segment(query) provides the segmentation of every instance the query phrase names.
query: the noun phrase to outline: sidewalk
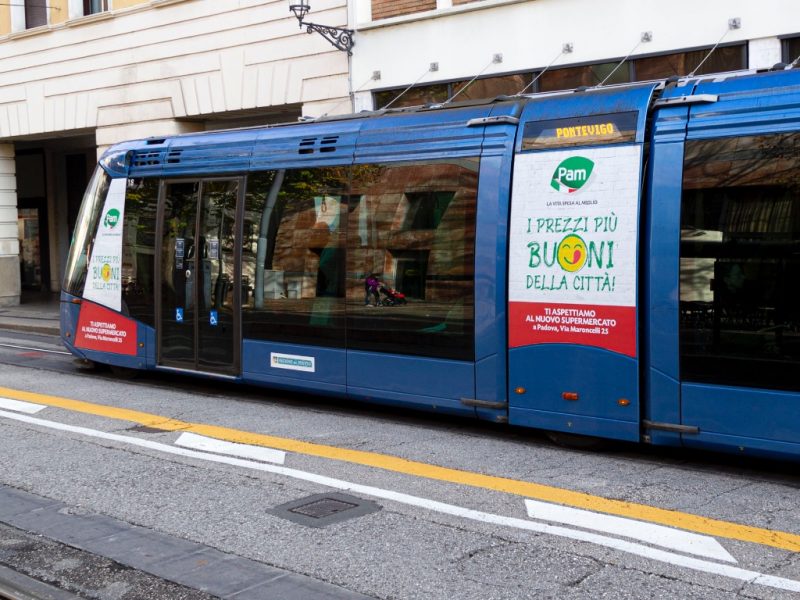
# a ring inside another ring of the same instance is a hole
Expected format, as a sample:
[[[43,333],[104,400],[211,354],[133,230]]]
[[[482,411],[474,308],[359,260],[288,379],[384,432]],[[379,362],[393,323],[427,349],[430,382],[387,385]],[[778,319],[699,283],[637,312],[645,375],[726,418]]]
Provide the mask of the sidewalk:
[[[16,306],[0,307],[0,330],[11,330],[60,336],[59,314],[60,304],[58,293],[39,293],[23,292],[20,305]]]

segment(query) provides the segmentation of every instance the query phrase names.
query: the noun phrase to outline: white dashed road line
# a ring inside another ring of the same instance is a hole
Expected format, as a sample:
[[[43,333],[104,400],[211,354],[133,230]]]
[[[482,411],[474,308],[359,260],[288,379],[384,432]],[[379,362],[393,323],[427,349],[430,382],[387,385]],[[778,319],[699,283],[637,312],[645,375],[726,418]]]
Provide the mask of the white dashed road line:
[[[262,447],[243,444],[214,439],[189,432],[183,432],[175,442],[176,445],[202,451],[233,456],[284,465],[286,453],[282,451]]]
[[[551,535],[598,545],[679,567],[727,577],[747,583],[800,593],[800,581],[770,575],[725,564],[721,564],[655,548],[638,543],[586,531],[483,512],[380,488],[353,483],[338,479],[276,465],[180,448],[147,440],[49,421],[26,415],[0,410],[0,418],[6,418],[38,426],[141,447],[172,454],[266,472],[322,485],[336,489],[400,503],[479,522]],[[622,531],[617,531],[617,535],[627,535]]]

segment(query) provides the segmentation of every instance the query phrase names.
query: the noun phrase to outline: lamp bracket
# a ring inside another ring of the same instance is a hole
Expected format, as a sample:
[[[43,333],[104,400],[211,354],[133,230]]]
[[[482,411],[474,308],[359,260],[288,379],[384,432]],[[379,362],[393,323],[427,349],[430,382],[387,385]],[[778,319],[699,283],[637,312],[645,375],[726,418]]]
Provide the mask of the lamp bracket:
[[[352,55],[352,49],[354,45],[353,34],[354,36],[354,30],[343,28],[316,24],[299,20],[301,28],[305,27],[308,34],[316,32],[323,36],[328,41],[339,50],[347,52],[348,55]]]

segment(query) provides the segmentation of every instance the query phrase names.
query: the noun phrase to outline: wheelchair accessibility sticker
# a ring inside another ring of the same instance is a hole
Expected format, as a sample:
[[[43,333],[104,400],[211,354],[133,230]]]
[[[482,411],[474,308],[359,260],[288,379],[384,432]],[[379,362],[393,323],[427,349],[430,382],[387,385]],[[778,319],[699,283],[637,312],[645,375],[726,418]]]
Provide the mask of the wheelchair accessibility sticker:
[[[209,322],[211,326],[217,326],[218,324],[218,311],[216,310],[211,310],[210,313]]]
[[[176,312],[175,317],[176,321],[180,323],[183,322],[184,318],[184,309],[182,308],[176,308]]]

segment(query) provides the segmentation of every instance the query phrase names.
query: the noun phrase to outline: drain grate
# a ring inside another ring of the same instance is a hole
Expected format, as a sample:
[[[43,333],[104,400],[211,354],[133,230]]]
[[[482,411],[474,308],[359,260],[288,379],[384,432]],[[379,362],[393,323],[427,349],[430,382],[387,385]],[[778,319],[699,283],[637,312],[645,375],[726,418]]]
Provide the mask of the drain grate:
[[[268,510],[269,513],[305,526],[320,528],[354,518],[360,517],[380,510],[381,506],[374,502],[341,493],[314,495],[290,502]]]

